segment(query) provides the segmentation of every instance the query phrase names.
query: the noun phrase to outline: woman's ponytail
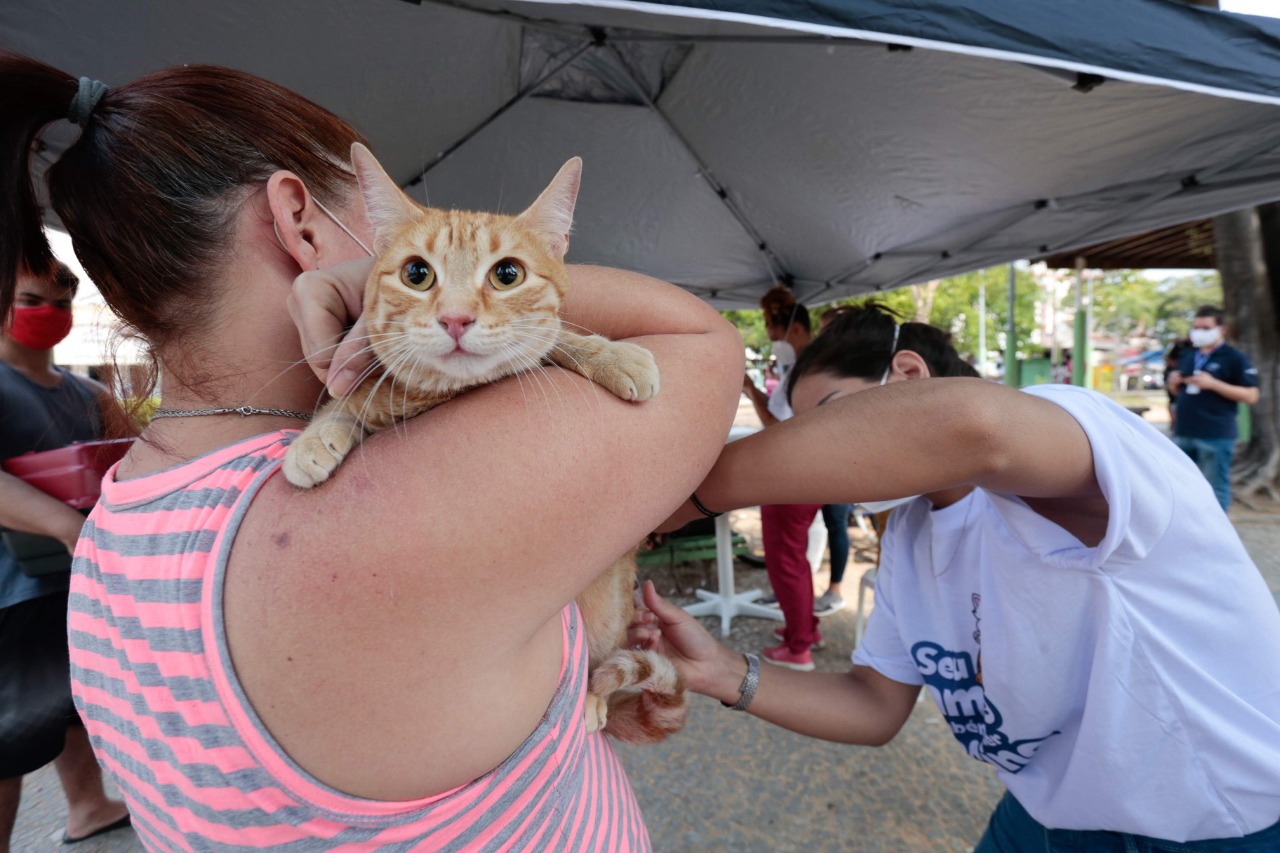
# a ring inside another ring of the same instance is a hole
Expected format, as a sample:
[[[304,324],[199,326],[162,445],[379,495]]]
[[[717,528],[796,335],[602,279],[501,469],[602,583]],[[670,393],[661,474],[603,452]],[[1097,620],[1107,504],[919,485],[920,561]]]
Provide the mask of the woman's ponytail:
[[[40,208],[32,177],[31,159],[41,133],[46,126],[65,116],[78,87],[77,79],[43,63],[13,54],[0,53],[0,160],[0,319],[7,318],[13,303],[18,272],[21,267],[37,274],[52,270],[53,255],[44,232]]]

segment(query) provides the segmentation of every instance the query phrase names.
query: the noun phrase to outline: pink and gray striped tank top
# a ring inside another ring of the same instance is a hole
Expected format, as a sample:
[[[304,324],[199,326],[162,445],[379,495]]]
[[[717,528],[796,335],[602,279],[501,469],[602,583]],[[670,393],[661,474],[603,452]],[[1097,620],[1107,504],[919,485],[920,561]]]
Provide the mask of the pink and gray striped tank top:
[[[166,471],[120,483],[107,476],[101,501],[87,522],[77,553],[71,591],[69,628],[74,695],[97,754],[127,800],[138,835],[150,851],[272,850],[310,851],[648,851],[648,835],[628,781],[608,741],[583,727],[588,649],[575,604],[564,610],[564,661],[557,689],[541,723],[517,751],[491,772],[457,789],[417,801],[383,802],[352,797],[324,785],[297,766],[270,736],[244,695],[230,663],[222,619],[222,582],[232,539],[255,491],[277,470],[293,432],[278,432],[250,439]]]

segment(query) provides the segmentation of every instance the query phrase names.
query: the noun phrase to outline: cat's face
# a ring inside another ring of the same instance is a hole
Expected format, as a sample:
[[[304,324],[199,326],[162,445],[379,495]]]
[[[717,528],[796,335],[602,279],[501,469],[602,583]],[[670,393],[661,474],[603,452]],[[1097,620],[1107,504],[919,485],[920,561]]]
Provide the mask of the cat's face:
[[[571,159],[531,207],[518,217],[423,208],[406,197],[362,147],[352,153],[369,217],[375,229],[376,263],[366,288],[364,312],[369,340],[384,368],[398,380],[428,391],[454,391],[537,366],[553,344],[560,327],[559,310],[569,283],[563,262],[582,161]]]

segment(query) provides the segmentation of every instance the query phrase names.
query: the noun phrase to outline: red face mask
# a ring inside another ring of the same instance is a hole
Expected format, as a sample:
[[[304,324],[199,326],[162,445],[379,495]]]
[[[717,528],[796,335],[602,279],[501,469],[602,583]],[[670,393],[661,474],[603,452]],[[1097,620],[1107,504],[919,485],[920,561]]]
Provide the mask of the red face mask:
[[[49,350],[67,337],[71,330],[73,320],[71,311],[52,305],[40,306],[14,306],[12,320],[7,332],[17,343],[28,348],[38,350]]]

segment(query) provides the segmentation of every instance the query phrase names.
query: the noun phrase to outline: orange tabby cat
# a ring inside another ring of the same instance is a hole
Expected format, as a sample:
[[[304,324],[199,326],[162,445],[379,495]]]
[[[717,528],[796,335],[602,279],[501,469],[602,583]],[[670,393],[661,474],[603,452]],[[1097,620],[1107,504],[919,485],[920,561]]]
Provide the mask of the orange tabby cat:
[[[651,354],[642,347],[563,329],[558,315],[569,281],[563,262],[583,165],[578,157],[567,162],[533,205],[517,217],[424,208],[407,197],[363,145],[352,147],[352,160],[375,238],[376,260],[365,288],[363,315],[376,365],[349,396],[329,402],[289,448],[282,467],[289,482],[306,489],[322,483],[365,436],[445,402],[468,389],[551,362],[580,374],[626,400],[643,401],[658,392],[659,375]],[[591,677],[587,708],[588,726],[630,741],[659,740],[682,726],[685,708],[684,682],[670,662],[655,653],[621,649],[633,613],[634,555],[623,556],[578,597],[590,648]]]

